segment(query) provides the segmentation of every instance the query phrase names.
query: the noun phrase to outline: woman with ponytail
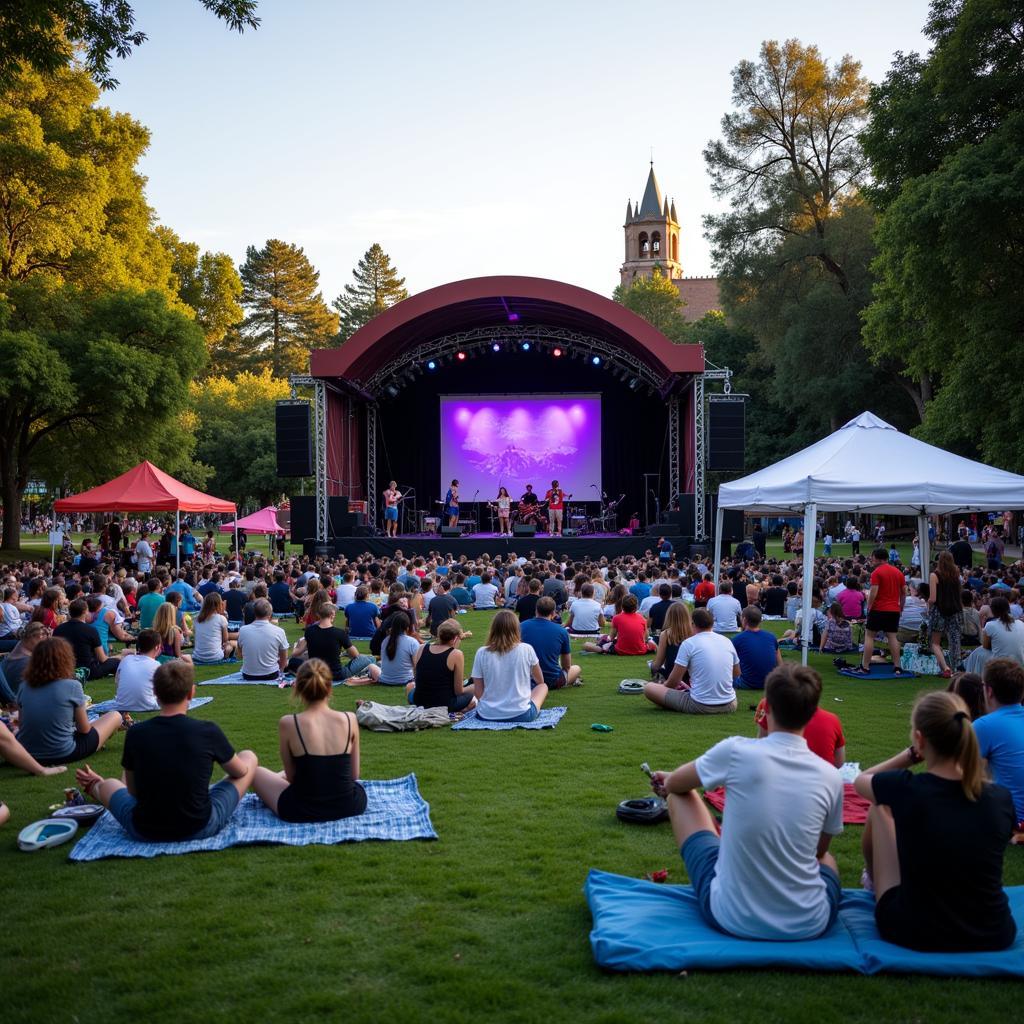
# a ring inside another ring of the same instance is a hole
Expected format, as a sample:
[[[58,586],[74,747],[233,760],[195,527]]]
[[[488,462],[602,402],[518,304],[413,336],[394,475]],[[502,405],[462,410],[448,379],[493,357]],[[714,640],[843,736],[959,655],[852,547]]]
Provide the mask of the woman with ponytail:
[[[873,888],[876,900],[875,919],[881,935],[888,942],[923,951],[975,951],[1004,949],[1013,943],[1017,931],[1002,884],[1003,857],[1017,821],[1009,790],[985,781],[978,743],[965,702],[955,693],[939,691],[919,696],[911,715],[911,746],[890,759],[858,775],[854,785],[859,794],[873,802],[863,840],[865,888]],[[910,767],[924,761],[926,770],[912,774]]]

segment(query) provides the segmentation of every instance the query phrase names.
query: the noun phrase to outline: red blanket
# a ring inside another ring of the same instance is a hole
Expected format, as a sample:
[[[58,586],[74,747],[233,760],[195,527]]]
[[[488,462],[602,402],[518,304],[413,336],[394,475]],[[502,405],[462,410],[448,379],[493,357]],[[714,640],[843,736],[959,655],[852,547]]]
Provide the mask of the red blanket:
[[[844,787],[843,814],[843,823],[847,825],[861,825],[866,823],[871,804],[868,800],[857,794],[852,784],[846,783]],[[724,809],[726,794],[724,788],[704,792],[704,797],[710,805],[720,812]]]

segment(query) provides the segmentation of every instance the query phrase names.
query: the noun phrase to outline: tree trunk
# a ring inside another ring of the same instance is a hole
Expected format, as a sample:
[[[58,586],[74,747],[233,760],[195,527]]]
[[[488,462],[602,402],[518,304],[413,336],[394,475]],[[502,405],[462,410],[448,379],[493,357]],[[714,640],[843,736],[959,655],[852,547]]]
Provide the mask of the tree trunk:
[[[22,489],[19,485],[18,475],[13,462],[13,452],[11,459],[4,466],[1,480],[3,513],[4,519],[2,540],[0,540],[0,547],[6,551],[20,551],[21,503]]]

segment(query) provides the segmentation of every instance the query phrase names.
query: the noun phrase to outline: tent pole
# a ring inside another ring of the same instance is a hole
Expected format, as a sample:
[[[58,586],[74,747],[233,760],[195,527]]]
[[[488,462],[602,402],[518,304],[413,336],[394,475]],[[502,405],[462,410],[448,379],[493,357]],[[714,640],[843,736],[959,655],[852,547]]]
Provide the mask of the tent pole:
[[[816,503],[810,503],[805,506],[804,515],[803,582],[803,612],[801,636],[801,664],[806,666],[808,662],[808,653],[812,635],[812,592],[814,577],[814,560],[816,545]]]
[[[234,520],[234,540],[235,560],[240,572],[241,564],[239,555],[238,540],[238,512],[237,505]]]
[[[716,516],[714,536],[714,583],[717,594],[720,574],[721,550],[721,541],[724,524],[724,510],[719,506],[716,510]]]
[[[919,550],[921,561],[920,571],[922,580],[927,582],[929,578],[931,553],[930,549],[928,515],[922,510],[918,517]]]
[[[176,540],[175,544],[176,558],[176,567],[180,575],[180,550],[181,546],[180,535],[180,509],[176,509],[176,530],[175,534]]]

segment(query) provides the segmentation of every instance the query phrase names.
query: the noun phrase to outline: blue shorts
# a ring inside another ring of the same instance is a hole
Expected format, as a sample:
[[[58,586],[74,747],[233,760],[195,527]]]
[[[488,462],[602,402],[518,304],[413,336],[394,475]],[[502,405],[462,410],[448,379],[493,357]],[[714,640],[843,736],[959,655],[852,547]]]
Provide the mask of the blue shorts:
[[[181,841],[187,841],[208,838],[216,834],[225,826],[237,807],[239,800],[238,792],[231,780],[223,779],[210,787],[209,794],[211,805],[210,817],[206,825],[194,834]],[[147,837],[139,834],[134,825],[133,812],[138,800],[127,789],[121,788],[111,797],[109,809],[130,838],[139,842],[152,841]]]
[[[709,830],[701,830],[690,835],[681,848],[681,854],[691,881],[702,916],[706,922],[724,933],[729,934],[715,919],[711,909],[711,883],[715,876],[720,847],[720,838]],[[830,928],[837,918],[841,894],[841,882],[835,871],[822,864],[819,869],[826,888],[826,896],[829,906],[829,918],[822,934]]]
[[[492,719],[488,719],[478,715],[482,720],[489,721],[502,721],[516,723],[525,723],[535,721],[538,717],[540,712],[536,705],[531,701],[528,709],[518,716],[511,718],[498,720]]]
[[[389,506],[385,508],[385,519],[388,520],[397,522],[398,518],[398,510],[397,506]]]

